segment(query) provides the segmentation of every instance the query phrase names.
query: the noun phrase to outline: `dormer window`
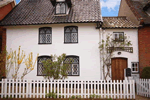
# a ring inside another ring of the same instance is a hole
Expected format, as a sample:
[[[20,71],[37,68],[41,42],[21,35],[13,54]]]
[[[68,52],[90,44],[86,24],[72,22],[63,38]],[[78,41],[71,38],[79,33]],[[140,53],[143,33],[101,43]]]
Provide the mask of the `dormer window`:
[[[66,6],[67,6],[65,2],[57,2],[56,5],[56,14],[66,14]]]

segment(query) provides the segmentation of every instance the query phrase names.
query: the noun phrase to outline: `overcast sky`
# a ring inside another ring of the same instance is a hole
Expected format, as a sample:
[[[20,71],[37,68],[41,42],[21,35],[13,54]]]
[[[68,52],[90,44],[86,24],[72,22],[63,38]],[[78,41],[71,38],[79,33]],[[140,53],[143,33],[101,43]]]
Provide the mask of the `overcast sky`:
[[[120,3],[121,0],[100,0],[101,2],[101,12],[103,17],[106,16],[118,16],[118,14]],[[17,5],[20,1],[21,0],[16,0]]]

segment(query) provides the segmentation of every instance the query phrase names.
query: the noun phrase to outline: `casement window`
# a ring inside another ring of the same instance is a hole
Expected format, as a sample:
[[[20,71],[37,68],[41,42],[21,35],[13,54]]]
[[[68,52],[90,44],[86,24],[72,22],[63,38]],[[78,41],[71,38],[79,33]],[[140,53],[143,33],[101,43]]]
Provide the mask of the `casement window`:
[[[2,51],[2,35],[0,35],[0,54]]]
[[[65,61],[64,59],[64,64],[69,64],[68,72],[68,76],[79,76],[79,56],[66,56]],[[72,61],[70,64],[70,59]]]
[[[51,59],[51,56],[39,56],[37,62],[37,75],[40,76],[44,76],[46,74],[43,73],[44,67],[42,63],[45,59],[46,60]]]
[[[139,71],[139,63],[137,62],[131,62],[131,69],[132,73],[138,73]]]
[[[39,44],[51,44],[52,42],[52,28],[50,27],[41,27],[43,28],[39,28]]]
[[[119,42],[123,42],[124,40],[124,33],[122,32],[115,32],[113,33],[114,41]]]
[[[64,43],[78,43],[78,27],[76,26],[68,26],[64,28]]]
[[[55,14],[66,14],[66,7],[67,9],[66,5],[67,6],[65,2],[58,2],[56,3]]]

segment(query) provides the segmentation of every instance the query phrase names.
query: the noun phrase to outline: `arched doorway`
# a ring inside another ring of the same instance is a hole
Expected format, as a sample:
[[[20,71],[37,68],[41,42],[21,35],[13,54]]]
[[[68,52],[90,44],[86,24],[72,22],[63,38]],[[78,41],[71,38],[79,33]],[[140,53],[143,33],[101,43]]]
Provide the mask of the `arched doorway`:
[[[112,80],[124,80],[124,69],[128,68],[127,67],[127,58],[112,58],[111,60],[111,64],[112,76]]]

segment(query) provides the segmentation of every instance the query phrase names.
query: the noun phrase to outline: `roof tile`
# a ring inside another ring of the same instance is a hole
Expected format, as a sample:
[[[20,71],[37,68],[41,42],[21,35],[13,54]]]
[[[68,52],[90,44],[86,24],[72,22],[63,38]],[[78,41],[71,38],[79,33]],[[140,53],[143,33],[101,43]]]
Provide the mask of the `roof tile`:
[[[25,25],[40,24],[44,24],[61,23],[73,23],[94,22],[98,22],[102,21],[101,16],[100,8],[100,4],[99,0],[71,0],[72,4],[72,6],[68,15],[64,16],[56,16],[55,13],[55,6],[54,8],[50,1],[51,0],[22,0],[4,19],[4,20],[1,21],[0,25]]]
[[[106,28],[138,28],[138,26],[133,23],[124,16],[120,16],[118,17],[103,17],[103,26],[101,27]]]

